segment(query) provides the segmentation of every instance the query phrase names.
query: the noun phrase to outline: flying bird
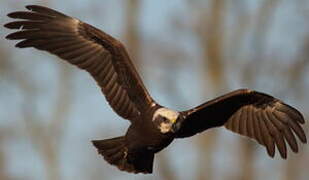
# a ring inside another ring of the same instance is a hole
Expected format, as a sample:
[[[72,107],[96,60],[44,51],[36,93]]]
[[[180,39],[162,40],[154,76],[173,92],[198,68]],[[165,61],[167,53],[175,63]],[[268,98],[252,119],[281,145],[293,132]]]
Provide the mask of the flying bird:
[[[17,29],[17,32],[9,34],[6,38],[10,40],[21,40],[15,47],[22,48],[32,47],[49,52],[74,65],[88,72],[94,78],[112,109],[121,117],[130,121],[131,123],[126,133],[122,136],[110,139],[91,141],[97,149],[98,153],[102,155],[106,161],[124,171],[135,173],[152,173],[153,167],[154,155],[169,145],[174,139],[190,137],[209,129],[222,126],[234,132],[252,139],[265,147],[269,156],[274,157],[276,146],[282,158],[287,158],[287,143],[294,153],[298,152],[297,138],[303,143],[307,142],[305,133],[301,126],[305,122],[301,113],[294,108],[269,95],[249,89],[242,89],[234,91],[209,101],[192,109],[184,111],[177,111],[160,105],[150,96],[134,66],[123,44],[104,32],[84,22],[46,7],[35,5],[25,6],[29,11],[20,11],[9,13],[8,16],[17,20],[6,24],[5,27],[11,29]]]

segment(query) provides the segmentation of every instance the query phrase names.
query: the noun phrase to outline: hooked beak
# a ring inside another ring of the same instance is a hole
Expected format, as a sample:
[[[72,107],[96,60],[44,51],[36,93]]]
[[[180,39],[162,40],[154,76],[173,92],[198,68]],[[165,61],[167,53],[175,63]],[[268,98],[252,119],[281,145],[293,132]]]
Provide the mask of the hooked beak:
[[[180,120],[176,121],[175,119],[175,123],[173,123],[171,130],[174,134],[175,133],[181,128],[181,121]]]

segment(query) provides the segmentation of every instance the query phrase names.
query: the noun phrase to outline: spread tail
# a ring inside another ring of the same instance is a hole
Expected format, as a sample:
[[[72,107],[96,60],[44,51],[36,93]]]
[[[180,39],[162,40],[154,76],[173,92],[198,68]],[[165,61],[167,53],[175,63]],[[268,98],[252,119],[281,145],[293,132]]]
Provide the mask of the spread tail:
[[[97,148],[99,154],[101,154],[107,162],[118,167],[120,170],[129,172],[134,173],[152,173],[154,154],[150,152],[146,151],[132,152],[128,151],[128,149],[126,146],[125,139],[124,135],[120,137],[112,138],[113,139],[100,140],[96,140],[92,141],[93,145]]]

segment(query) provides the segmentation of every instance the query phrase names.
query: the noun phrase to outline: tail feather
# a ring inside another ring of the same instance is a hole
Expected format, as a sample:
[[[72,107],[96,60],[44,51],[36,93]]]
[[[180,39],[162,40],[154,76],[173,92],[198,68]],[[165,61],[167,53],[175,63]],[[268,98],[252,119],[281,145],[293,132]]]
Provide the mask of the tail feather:
[[[154,154],[150,152],[146,151],[136,152],[130,152],[126,146],[125,139],[124,135],[120,137],[112,138],[113,139],[100,140],[96,140],[92,141],[93,145],[97,148],[99,154],[101,154],[107,162],[118,167],[120,170],[129,172],[134,173],[152,173]]]

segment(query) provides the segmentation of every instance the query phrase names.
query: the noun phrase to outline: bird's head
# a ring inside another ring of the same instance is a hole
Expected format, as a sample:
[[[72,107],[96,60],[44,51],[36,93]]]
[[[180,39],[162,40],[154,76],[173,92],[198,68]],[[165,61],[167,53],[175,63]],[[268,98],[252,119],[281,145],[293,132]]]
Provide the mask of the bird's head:
[[[166,108],[160,108],[155,111],[155,112],[152,119],[154,123],[160,131],[160,132],[164,134],[169,132],[174,133],[180,128],[179,123],[177,123],[180,118],[180,113],[176,111],[171,110]]]

